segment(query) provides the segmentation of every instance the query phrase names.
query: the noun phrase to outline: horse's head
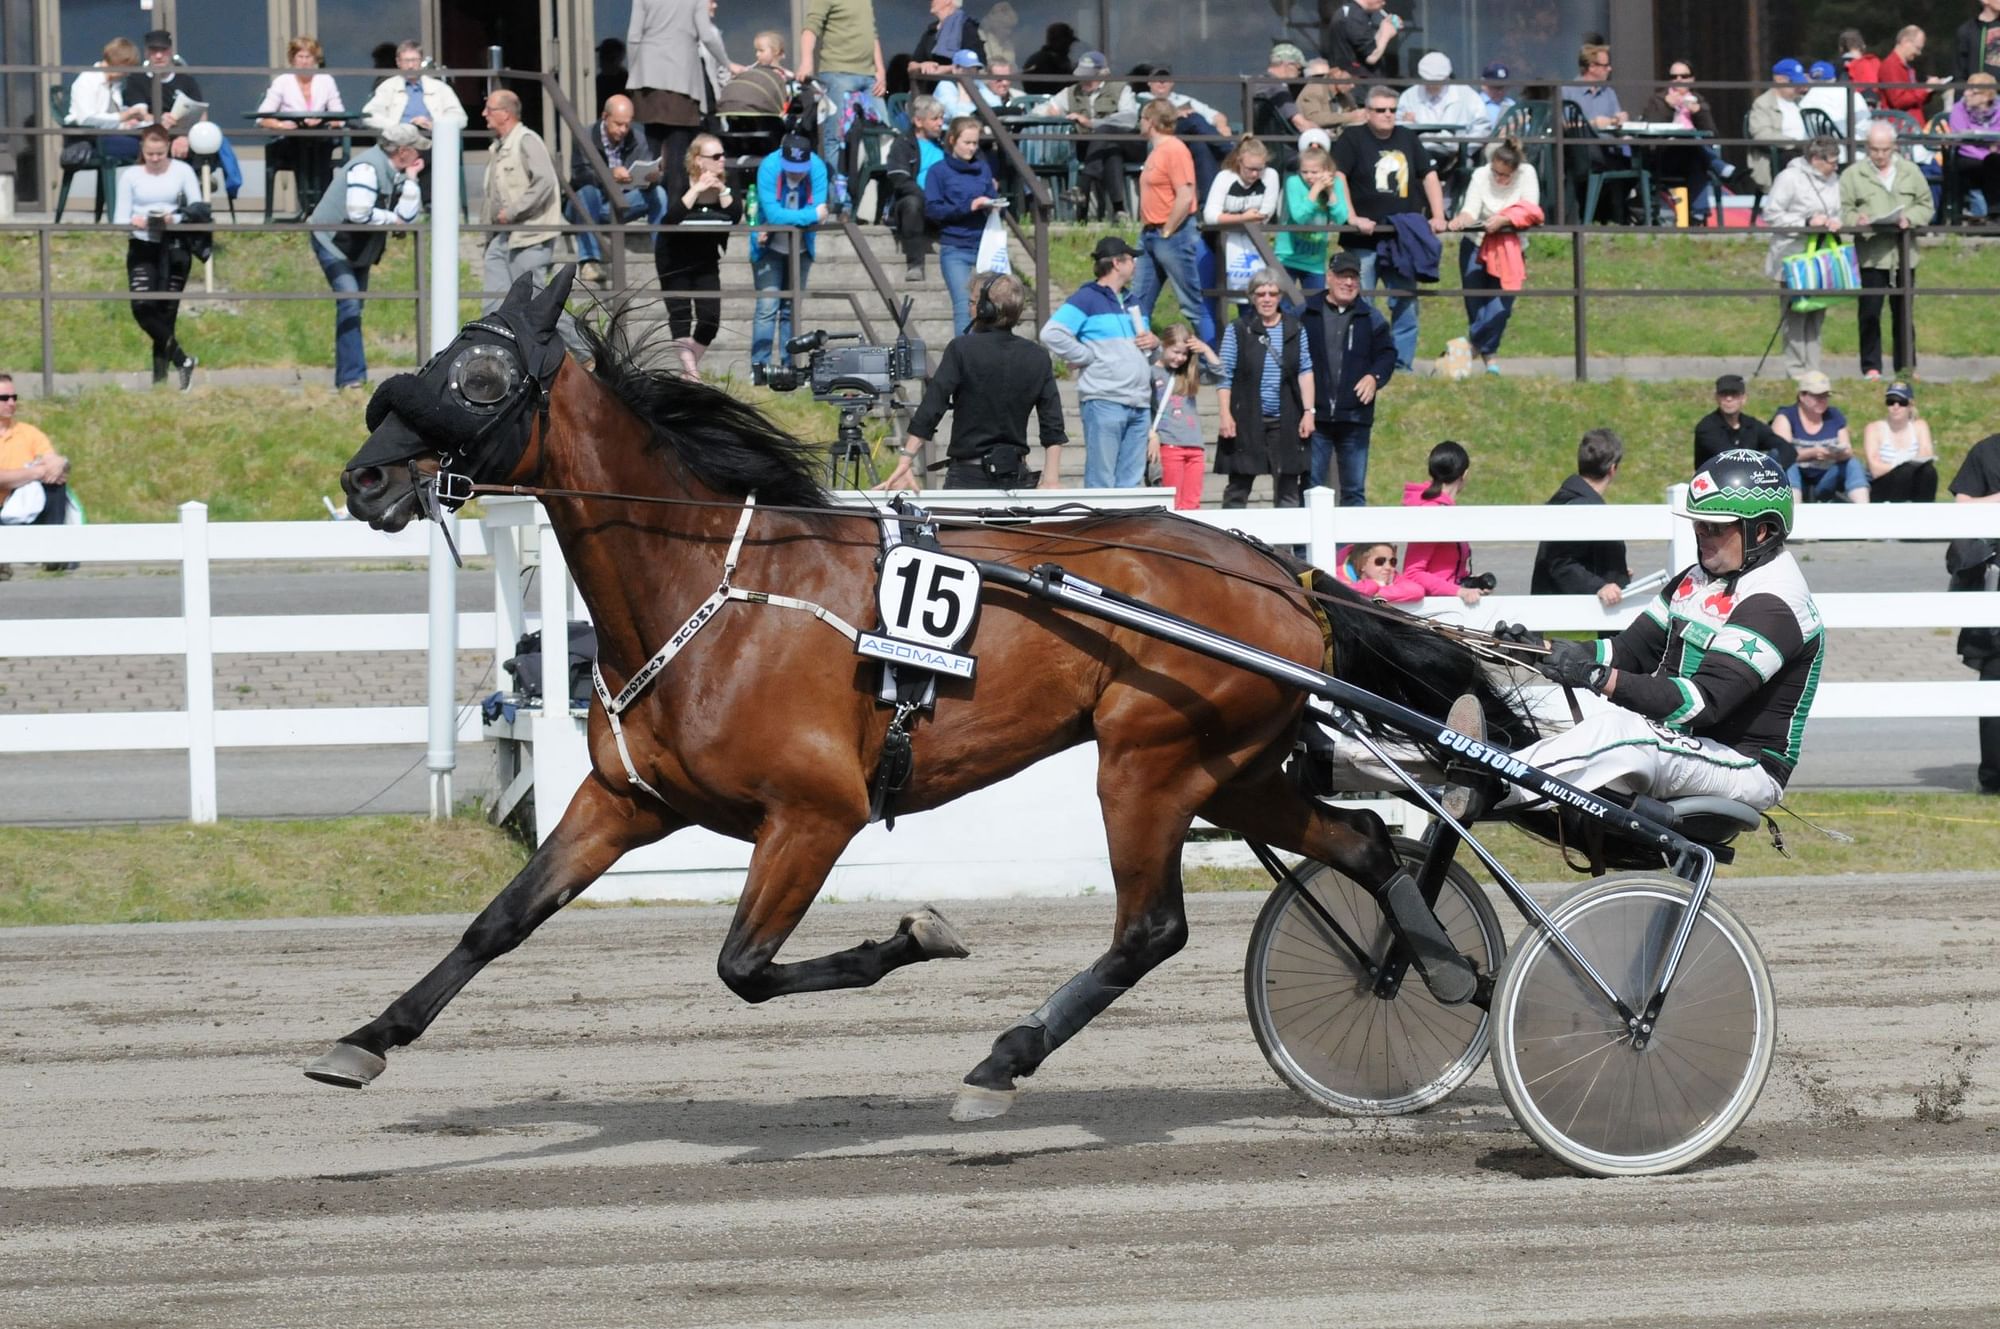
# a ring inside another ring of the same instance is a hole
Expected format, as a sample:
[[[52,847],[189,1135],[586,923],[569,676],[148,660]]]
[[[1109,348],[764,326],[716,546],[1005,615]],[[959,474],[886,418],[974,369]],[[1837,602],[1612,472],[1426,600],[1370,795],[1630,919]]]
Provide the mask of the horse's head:
[[[574,280],[574,268],[565,266],[539,294],[528,277],[521,277],[498,308],[463,327],[459,335],[416,373],[396,375],[379,386],[367,407],[368,438],[343,471],[341,481],[351,515],[381,530],[399,530],[425,511],[424,489],[435,487],[442,471],[483,483],[501,483],[516,478],[538,419],[545,416],[549,392],[566,352],[556,327]],[[439,490],[440,505],[454,510],[468,495]]]

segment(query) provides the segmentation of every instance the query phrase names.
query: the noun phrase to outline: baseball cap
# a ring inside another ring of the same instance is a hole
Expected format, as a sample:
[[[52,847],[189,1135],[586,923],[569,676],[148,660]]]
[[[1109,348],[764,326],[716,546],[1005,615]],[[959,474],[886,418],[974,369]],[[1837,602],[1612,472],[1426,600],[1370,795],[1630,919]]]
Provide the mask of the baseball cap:
[[[1298,140],[1298,149],[1302,152],[1315,147],[1323,151],[1331,151],[1332,141],[1328,131],[1317,127],[1300,133]]]
[[[1907,381],[1896,381],[1887,385],[1885,392],[1885,400],[1900,400],[1906,403],[1913,403],[1913,389]]]
[[[1453,68],[1449,57],[1442,52],[1433,51],[1422,57],[1418,64],[1418,76],[1425,81],[1444,81],[1452,76]]]
[[[154,29],[146,32],[143,39],[143,46],[147,49],[163,49],[172,48],[174,44],[171,32],[165,29]]]
[[[1157,64],[1150,67],[1146,77],[1152,80],[1159,80],[1171,78],[1173,74],[1171,67],[1164,64]]]
[[[966,47],[956,52],[952,59],[952,67],[959,68],[977,69],[984,67],[983,59],[977,51]]]
[[[1802,83],[1807,81],[1806,69],[1797,59],[1788,57],[1776,62],[1772,68],[1773,75],[1794,82]]]
[[[1487,64],[1482,72],[1482,80],[1491,83],[1504,82],[1510,78],[1510,71],[1504,63],[1497,62]]]
[[[1116,235],[1108,235],[1101,238],[1096,244],[1092,252],[1092,259],[1097,260],[1119,257],[1138,257],[1139,253],[1123,237]]]
[[[781,143],[781,161],[788,165],[803,166],[811,160],[812,150],[809,140],[802,134],[794,132],[786,135]]]
[[[1307,61],[1299,45],[1289,42],[1278,42],[1270,48],[1267,64],[1289,63],[1303,66]]]
[[[1742,375],[1730,373],[1719,376],[1715,381],[1714,387],[1716,395],[1737,394],[1742,394],[1746,392],[1746,383]]]
[[[397,123],[389,126],[382,130],[379,136],[381,144],[391,148],[414,147],[421,151],[430,150],[431,142],[416,125],[409,123]]]
[[[1838,73],[1830,62],[1820,60],[1813,63],[1810,67],[1808,72],[1811,81],[1832,81],[1836,79]]]
[[[1108,59],[1103,52],[1093,50],[1082,53],[1073,71],[1074,75],[1084,77],[1103,75],[1108,71]]]
[[[1829,394],[1832,390],[1831,381],[1828,375],[1820,371],[1809,371],[1799,376],[1796,386],[1799,392],[1815,394]]]
[[[1358,275],[1361,271],[1361,261],[1358,255],[1350,251],[1338,250],[1330,254],[1328,261],[1328,273],[1350,273]]]

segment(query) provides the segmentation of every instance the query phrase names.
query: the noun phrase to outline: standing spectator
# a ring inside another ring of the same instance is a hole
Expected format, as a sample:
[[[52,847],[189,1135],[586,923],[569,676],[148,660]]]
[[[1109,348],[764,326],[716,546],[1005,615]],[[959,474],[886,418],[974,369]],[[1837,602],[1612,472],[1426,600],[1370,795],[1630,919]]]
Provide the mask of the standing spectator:
[[[1321,45],[1331,63],[1344,69],[1373,76],[1380,75],[1382,58],[1402,27],[1402,19],[1385,12],[1387,0],[1343,0],[1329,15],[1322,4]]]
[[[1809,236],[1782,228],[1804,228],[1830,237],[1840,229],[1839,141],[1825,136],[1815,138],[1778,175],[1764,203],[1764,223],[1779,230],[1770,245],[1765,264],[1766,276],[1780,283],[1781,331],[1787,370],[1794,379],[1821,369],[1821,338],[1827,303],[1814,292],[1796,293],[1782,288],[1785,259],[1803,252]]]
[[[1417,580],[1428,595],[1456,595],[1465,605],[1476,605],[1492,585],[1492,577],[1474,577],[1470,567],[1470,544],[1461,541],[1413,542],[1405,549],[1404,574]],[[1403,506],[1453,506],[1462,491],[1469,468],[1469,456],[1461,444],[1447,439],[1434,447],[1427,458],[1428,480],[1405,483]]]
[[[625,95],[615,94],[605,101],[600,120],[588,131],[591,141],[610,169],[613,182],[621,191],[618,221],[628,223],[644,217],[649,225],[658,225],[667,214],[668,193],[660,183],[666,163],[642,180],[632,174],[645,155],[642,136],[632,132],[634,105]],[[564,208],[564,217],[574,224],[611,223],[613,210],[587,154],[579,148],[572,155],[570,184],[578,206]],[[602,286],[609,280],[602,266],[603,240],[596,231],[580,231],[575,236],[582,280]]]
[[[1353,212],[1351,223],[1362,233],[1345,241],[1360,260],[1363,284],[1370,291],[1389,288],[1410,292],[1390,298],[1389,311],[1399,369],[1413,367],[1418,335],[1418,314],[1414,292],[1418,274],[1385,262],[1381,250],[1399,215],[1421,218],[1428,209],[1432,230],[1442,230],[1447,217],[1439,179],[1418,136],[1395,122],[1397,99],[1392,89],[1377,86],[1367,93],[1368,124],[1347,129],[1334,144],[1333,161],[1348,183]]]
[[[1075,82],[1052,97],[1042,106],[1042,115],[1067,117],[1078,126],[1079,132],[1110,135],[1129,134],[1137,123],[1139,110],[1136,97],[1127,83],[1107,81],[1108,63],[1102,52],[1086,51],[1075,66]],[[1109,138],[1092,140],[1082,151],[1080,173],[1085,185],[1068,195],[1079,222],[1084,221],[1089,198],[1097,199],[1100,220],[1112,221],[1125,212],[1125,156],[1131,144]]]
[[[1465,153],[1465,143],[1485,115],[1485,105],[1469,85],[1451,82],[1453,71],[1451,60],[1441,51],[1432,51],[1422,58],[1417,69],[1422,81],[1405,89],[1398,100],[1398,123],[1405,124],[1444,125],[1448,128],[1419,135],[1430,150],[1432,163],[1442,177],[1453,177]]]
[[[756,34],[753,40],[753,63],[735,72],[717,95],[716,112],[780,116],[784,115],[791,101],[792,73],[784,66],[787,50],[784,34],[775,30],[765,30]]]
[[[936,80],[948,77],[954,65],[957,53],[968,49],[976,55],[978,64],[983,67],[986,56],[985,44],[977,21],[965,13],[960,0],[929,0],[930,19],[912,53],[909,73],[913,81],[920,76]],[[937,92],[932,88],[925,87],[923,91]]]
[[[562,225],[557,170],[540,135],[522,123],[520,97],[508,89],[495,89],[485,98],[484,120],[495,136],[485,174],[481,223],[506,228],[490,233],[484,251],[482,313],[493,310],[520,276],[531,275],[537,287],[553,258],[557,230],[543,229]]]
[[[669,197],[683,193],[689,185],[682,165],[688,146],[710,108],[709,78],[704,77],[704,62],[718,84],[725,83],[732,66],[710,14],[709,0],[633,0],[626,39],[629,66],[627,91],[637,118],[646,126],[652,154],[660,160],[666,175],[665,190]]]
[[[1507,90],[1507,83],[1511,75],[1509,67],[1504,62],[1491,62],[1482,70],[1479,97],[1481,112],[1480,119],[1473,132],[1478,139],[1491,139],[1497,134],[1500,123],[1517,103]]]
[[[1752,103],[1747,122],[1750,137],[1758,142],[1793,144],[1806,140],[1807,135],[1798,103],[1805,91],[1806,71],[1796,59],[1786,58],[1773,65],[1774,86],[1759,95]],[[1748,154],[1752,178],[1759,190],[1768,192],[1773,184],[1781,150],[1766,148],[1750,148]]]
[[[138,48],[127,38],[116,37],[104,45],[99,63],[77,75],[70,89],[64,125],[82,128],[130,131],[95,136],[96,147],[115,165],[137,161],[140,144],[135,132],[150,119],[150,109],[142,104],[126,104],[122,97],[128,76],[139,64]]]
[[[1710,210],[1710,164],[1721,165],[1719,153],[1709,144],[1666,143],[1654,151],[1652,168],[1656,192],[1678,187],[1686,189],[1690,225],[1704,225]],[[1693,88],[1694,74],[1690,61],[1676,59],[1670,62],[1667,84],[1643,107],[1640,120],[1650,123],[1670,123],[1713,139],[1717,131],[1709,105]]]
[[[980,151],[981,125],[977,119],[962,117],[952,121],[947,130],[947,154],[931,168],[924,189],[924,212],[928,221],[939,228],[939,266],[952,302],[954,335],[963,335],[971,329],[970,284],[989,210],[999,204],[992,166]]]
[[[1450,230],[1479,232],[1462,238],[1459,258],[1468,322],[1467,339],[1491,376],[1500,374],[1496,355],[1511,315],[1515,297],[1510,294],[1475,296],[1472,291],[1518,291],[1525,283],[1525,264],[1520,233],[1542,222],[1538,177],[1516,141],[1510,138],[1494,146],[1486,162],[1473,172],[1460,214],[1449,223]]]
[[[1876,502],[1933,502],[1937,489],[1934,442],[1928,422],[1916,416],[1911,385],[1899,381],[1890,384],[1885,391],[1886,419],[1869,422],[1864,431],[1863,447],[1872,496]]]
[[[603,97],[626,92],[629,81],[629,70],[627,64],[627,49],[624,41],[614,36],[599,40],[595,49],[596,59],[595,83],[598,93]],[[400,69],[401,63],[399,58],[395,63]]]
[[[1785,473],[1796,497],[1812,500],[1828,500],[1843,494],[1851,503],[1866,504],[1870,499],[1869,471],[1854,452],[1846,416],[1831,403],[1831,382],[1824,373],[1807,373],[1798,380],[1795,403],[1778,409],[1770,425],[1774,433],[1793,447],[1794,456]]]
[[[1882,61],[1879,73],[1879,101],[1883,107],[1907,112],[1921,121],[1925,120],[1924,108],[1932,95],[1934,86],[1951,82],[1949,75],[1935,75],[1924,81],[1918,74],[1915,67],[1922,57],[1926,46],[1926,34],[1920,26],[1908,25],[1898,32],[1892,51]]]
[[[173,37],[168,29],[153,29],[144,35],[146,71],[128,79],[122,91],[127,105],[150,107],[156,123],[171,133],[171,156],[185,160],[189,151],[187,131],[200,115],[186,121],[172,111],[178,97],[184,95],[191,101],[200,102],[204,100],[199,82],[193,76],[180,72],[175,61]]]
[[[437,126],[453,126],[462,132],[467,124],[467,114],[455,91],[445,81],[425,72],[426,58],[420,42],[406,39],[394,48],[395,74],[380,81],[362,110],[362,124],[377,132],[396,124],[410,124],[427,140]],[[429,206],[430,156],[425,153],[419,182],[425,206]],[[609,39],[600,45],[600,58],[604,58],[604,47],[615,43],[622,77],[623,43]],[[607,86],[600,75],[599,88]]]
[[[1169,102],[1150,102],[1140,120],[1148,145],[1148,155],[1140,176],[1141,246],[1143,257],[1138,268],[1135,296],[1138,308],[1149,323],[1162,285],[1171,281],[1184,314],[1194,320],[1204,341],[1213,337],[1214,321],[1202,297],[1199,270],[1200,231],[1191,222],[1196,203],[1194,166],[1188,147],[1176,136],[1177,109]]]
[[[1040,488],[1060,488],[1061,453],[1067,440],[1058,388],[1047,352],[1013,334],[1025,304],[1025,289],[1019,280],[1008,274],[988,274],[979,279],[977,311],[970,331],[951,340],[912,420],[895,469],[877,489],[892,490],[919,488],[916,462],[947,410],[953,415],[953,434],[947,453],[946,488],[1022,488],[1034,483],[1025,465],[1029,451],[1027,421],[1030,410],[1036,412],[1045,460],[1038,482]]]
[[[750,252],[754,286],[762,293],[788,289],[794,245],[797,241],[798,291],[786,296],[760,294],[754,311],[751,353],[752,381],[762,386],[772,362],[789,363],[788,344],[792,336],[794,302],[806,287],[815,252],[815,228],[829,213],[829,173],[824,161],[814,155],[807,139],[797,133],[786,135],[779,152],[767,154],[758,168],[755,223],[806,228],[800,232],[764,231],[752,233]]]
[[[1876,96],[1876,84],[1880,76],[1881,58],[1869,53],[1865,39],[1858,29],[1843,29],[1837,40],[1842,79],[1853,83],[1872,104]]]
[[[1224,385],[1218,391],[1220,418],[1216,470],[1228,476],[1222,501],[1223,508],[1245,508],[1256,475],[1272,476],[1274,508],[1302,506],[1304,482],[1310,463],[1308,444],[1314,434],[1316,392],[1313,361],[1305,347],[1301,320],[1282,311],[1280,288],[1276,278],[1264,272],[1250,282],[1250,310],[1227,327],[1219,351],[1219,371]]]
[[[112,221],[131,228],[125,261],[130,292],[183,291],[192,262],[187,248],[168,242],[164,228],[181,220],[185,208],[204,197],[191,166],[171,158],[171,134],[166,128],[155,124],[142,131],[139,167],[119,172]],[[152,382],[165,382],[169,367],[178,372],[181,389],[189,389],[198,359],[181,347],[175,337],[179,300],[135,300],[131,302],[132,317],[152,343]]]
[[[1219,382],[1221,361],[1215,350],[1195,336],[1190,325],[1177,321],[1161,333],[1159,360],[1152,370],[1153,409],[1152,426],[1148,442],[1149,455],[1158,457],[1162,483],[1175,490],[1175,510],[1198,510],[1202,501],[1206,463],[1199,397],[1201,384]]]
[[[1978,441],[1969,451],[1949,486],[1956,503],[2000,503],[2000,433]],[[1985,540],[1953,541],[1946,563],[1952,577],[1951,591],[1995,591],[1995,568],[2000,566],[2000,542]],[[1966,666],[1976,671],[1980,681],[2000,681],[2000,629],[1989,627],[1967,627],[1960,632],[1956,648]],[[1979,793],[1990,795],[2000,794],[2000,715],[1981,716],[1978,725],[1980,756],[1977,775]]]
[[[1079,40],[1072,26],[1064,21],[1047,25],[1043,46],[1031,53],[1021,66],[1021,83],[1026,92],[1044,97],[1053,96],[1069,84],[1074,68],[1071,52]]]
[[[1857,231],[1856,246],[1863,287],[1875,291],[1900,286],[1914,287],[1919,252],[1911,244],[1907,267],[1902,265],[1900,231],[1930,223],[1934,212],[1930,186],[1917,165],[1898,154],[1895,125],[1879,119],[1869,127],[1865,157],[1849,165],[1839,178],[1843,230]],[[1883,295],[1869,293],[1857,300],[1861,366],[1865,378],[1878,381],[1882,376],[1881,323]],[[1892,298],[1893,366],[1897,377],[1908,377],[1916,365],[1913,317],[1906,317],[1905,297]]]
[[[66,483],[70,465],[40,429],[16,418],[18,395],[12,375],[0,371],[0,525],[59,525],[67,522],[69,506]],[[0,582],[12,577],[12,565],[0,564]],[[50,564],[45,567],[51,571],[66,570],[74,565]]]
[[[1336,171],[1329,151],[1311,146],[1300,153],[1297,174],[1286,179],[1284,216],[1289,224],[1312,229],[1278,232],[1273,241],[1274,253],[1290,275],[1308,293],[1326,288],[1327,228],[1346,224],[1351,213],[1346,181]]]
[[[1979,0],[1975,16],[1964,21],[1956,32],[1953,74],[1961,83],[1982,72],[2000,77],[2000,3],[1995,0]]]
[[[1996,86],[2000,84],[1994,75],[1982,71],[1971,76],[1960,99],[1949,113],[1946,128],[1950,135],[1983,136],[1952,146],[1960,161],[1961,178],[1979,191],[1986,215],[1990,217],[2000,212],[2000,148],[1996,148],[1996,137],[2000,137],[2000,104],[1996,104]]]
[[[1538,544],[1531,579],[1530,594],[1593,595],[1607,608],[1617,605],[1632,578],[1623,541],[1548,541]],[[1549,501],[1549,505],[1603,505],[1604,494],[1621,464],[1624,446],[1618,434],[1604,427],[1585,432],[1578,446],[1576,474],[1566,479]]]
[[[843,112],[851,99],[860,98],[872,105],[887,89],[887,72],[875,23],[872,0],[807,0],[799,45],[798,79],[802,82],[815,78],[832,112],[819,120],[820,154],[830,171],[839,169]],[[844,195],[847,185],[843,176],[835,186],[838,195]]]
[[[1375,403],[1396,368],[1396,348],[1387,323],[1378,310],[1360,300],[1362,262],[1359,254],[1339,250],[1329,257],[1326,289],[1309,295],[1301,319],[1305,329],[1315,381],[1317,428],[1311,441],[1310,484],[1324,486],[1330,465],[1336,468],[1340,506],[1362,506],[1366,504],[1365,483]]]
[[[317,72],[324,62],[322,45],[312,35],[298,35],[287,44],[286,62],[294,72],[275,76],[258,108],[258,126],[278,132],[266,151],[266,189],[272,173],[282,169],[291,170],[302,213],[310,212],[328,186],[334,147],[332,138],[299,131],[315,131],[329,122],[313,113],[346,111],[333,77]],[[278,112],[294,118],[278,118]]]
[[[1143,483],[1150,416],[1150,353],[1159,345],[1124,288],[1131,282],[1139,255],[1123,238],[1113,235],[1101,238],[1093,249],[1094,280],[1078,288],[1040,329],[1039,339],[1047,350],[1081,371],[1076,382],[1085,437],[1087,487],[1134,487]]]
[[[929,243],[930,230],[926,215],[926,187],[931,170],[946,155],[942,142],[945,116],[936,99],[919,94],[909,101],[910,132],[898,136],[887,152],[885,197],[881,212],[898,238],[904,256],[906,282],[923,280],[923,258]]]
[[[984,71],[982,57],[975,51],[966,48],[954,55],[950,68],[972,80],[973,95],[988,106],[996,106],[1000,99],[992,93],[984,79],[980,77]],[[956,78],[944,78],[937,83],[935,97],[949,118],[976,117],[973,99],[969,97]]]
[[[999,0],[987,10],[982,30],[989,69],[1005,63],[1011,76],[1016,59],[1014,37],[1019,27],[1019,13],[1008,0]]]
[[[687,378],[698,378],[700,362],[720,329],[720,260],[730,233],[720,228],[741,223],[744,208],[728,183],[725,149],[719,138],[703,132],[690,145],[685,167],[690,183],[686,191],[670,200],[664,220],[679,229],[659,232],[655,252],[655,263],[676,351]],[[714,293],[705,296],[688,294],[698,291]]]
[[[1206,225],[1227,228],[1222,237],[1224,288],[1230,292],[1244,291],[1251,276],[1265,266],[1255,246],[1239,228],[1248,222],[1269,223],[1277,217],[1283,196],[1277,172],[1269,167],[1269,153],[1260,139],[1246,134],[1226,160],[1207,193],[1202,215]]]
[[[354,296],[368,288],[370,270],[385,252],[387,227],[413,225],[421,207],[420,176],[424,168],[423,154],[432,144],[411,122],[393,122],[382,129],[376,144],[354,155],[320,199],[310,219],[318,224],[345,223],[370,230],[313,231],[310,245],[331,289],[342,297],[335,301],[335,388],[364,388],[368,375],[362,327],[365,302]]]
[[[1741,375],[1731,373],[1718,376],[1714,386],[1717,408],[1697,422],[1693,432],[1695,469],[1699,470],[1724,451],[1747,449],[1766,453],[1782,471],[1791,467],[1796,459],[1794,448],[1768,425],[1743,411],[1746,397],[1746,383]]]

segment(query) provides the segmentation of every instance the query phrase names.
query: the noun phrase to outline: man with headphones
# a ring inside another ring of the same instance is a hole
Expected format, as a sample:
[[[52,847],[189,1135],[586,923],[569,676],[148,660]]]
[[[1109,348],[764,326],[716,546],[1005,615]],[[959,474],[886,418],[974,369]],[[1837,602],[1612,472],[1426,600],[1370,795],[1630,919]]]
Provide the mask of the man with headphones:
[[[1059,486],[1061,450],[1067,440],[1058,388],[1047,352],[1013,334],[1025,304],[1024,286],[1008,273],[976,276],[974,316],[970,331],[949,342],[913,419],[894,472],[878,488],[886,491],[920,488],[917,460],[948,409],[953,413],[952,438],[946,454],[945,488],[1011,489]],[[1035,410],[1046,463],[1040,473],[1026,469],[1028,414]]]

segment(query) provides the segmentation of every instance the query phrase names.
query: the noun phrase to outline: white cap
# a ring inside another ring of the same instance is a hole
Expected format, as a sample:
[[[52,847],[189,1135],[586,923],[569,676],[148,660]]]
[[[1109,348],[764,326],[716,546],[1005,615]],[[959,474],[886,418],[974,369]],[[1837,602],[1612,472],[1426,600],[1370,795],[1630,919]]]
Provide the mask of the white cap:
[[[1447,80],[1452,76],[1453,70],[1449,57],[1442,52],[1432,51],[1424,56],[1418,63],[1418,75],[1422,80],[1434,82]]]

